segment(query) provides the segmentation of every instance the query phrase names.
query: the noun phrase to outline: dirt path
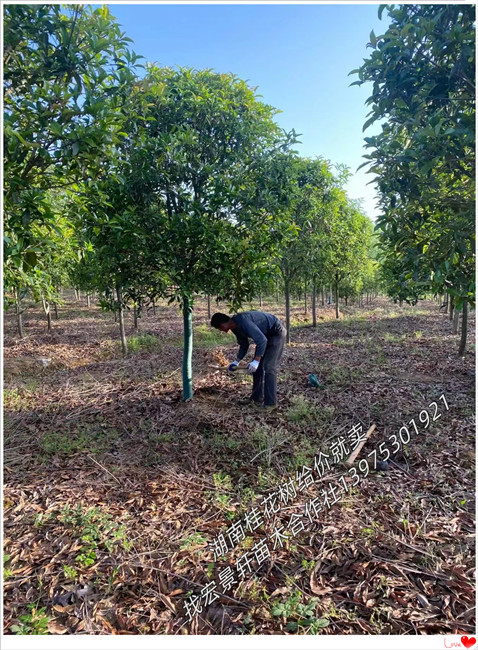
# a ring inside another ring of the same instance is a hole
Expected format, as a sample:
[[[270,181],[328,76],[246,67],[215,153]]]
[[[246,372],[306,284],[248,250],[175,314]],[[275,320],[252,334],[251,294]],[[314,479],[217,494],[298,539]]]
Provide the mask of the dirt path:
[[[292,343],[285,352],[279,385],[280,409],[266,415],[238,405],[236,400],[249,394],[251,377],[233,376],[209,366],[234,357],[234,339],[208,329],[205,301],[195,310],[194,401],[181,403],[181,314],[164,304],[141,319],[139,335],[131,341],[132,352],[123,359],[112,315],[68,301],[50,335],[39,311],[31,308],[26,317],[26,340],[16,340],[13,314],[5,317],[4,468],[5,632],[25,632],[125,634],[296,634],[452,634],[474,632],[475,433],[474,312],[466,357],[459,360],[450,322],[431,301],[401,308],[379,298],[369,308],[349,308],[337,323],[332,310],[320,309],[317,329],[311,327],[300,303],[294,303]],[[350,453],[356,429],[365,432],[374,423],[376,428],[360,455],[355,477],[339,459],[339,438]],[[213,580],[222,594],[189,623],[185,603]],[[359,461],[381,448],[392,451],[399,446],[387,471],[375,471]],[[251,517],[266,495],[276,494],[281,508],[255,528]],[[226,567],[237,568],[246,555],[253,559],[251,571],[229,589],[222,588]],[[224,557],[216,562],[210,546],[222,532],[229,547]],[[233,546],[229,532],[248,518],[251,530]],[[327,509],[324,495],[334,483],[342,486],[341,498]],[[319,476],[318,452],[329,453],[330,472]],[[307,377],[312,371],[320,377],[324,390],[308,387]],[[283,317],[284,306],[265,302],[262,308]],[[258,561],[260,541],[268,540],[269,554]],[[283,492],[289,479],[295,481],[295,496]],[[303,467],[311,469],[313,484],[299,483],[307,474]],[[323,504],[320,513],[312,509],[315,497]],[[133,336],[131,315],[128,334]]]

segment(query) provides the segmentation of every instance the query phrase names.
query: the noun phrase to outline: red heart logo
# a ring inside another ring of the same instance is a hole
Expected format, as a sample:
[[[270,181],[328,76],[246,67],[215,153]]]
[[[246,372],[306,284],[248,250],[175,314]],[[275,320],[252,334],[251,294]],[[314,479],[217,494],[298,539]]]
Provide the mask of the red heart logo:
[[[476,642],[476,638],[474,637],[469,638],[468,636],[462,636],[461,639],[462,644],[467,648],[471,648]]]

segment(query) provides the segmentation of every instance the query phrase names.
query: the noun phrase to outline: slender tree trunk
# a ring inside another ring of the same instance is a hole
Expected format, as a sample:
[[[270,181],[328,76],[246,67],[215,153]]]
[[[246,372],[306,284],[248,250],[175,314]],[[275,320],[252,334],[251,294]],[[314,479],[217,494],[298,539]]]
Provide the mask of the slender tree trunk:
[[[15,294],[16,302],[16,314],[18,334],[20,338],[24,338],[23,314],[23,311],[21,303],[21,299],[19,290],[16,290]]]
[[[138,317],[137,308],[136,304],[134,304],[133,309],[133,310],[134,330],[137,331],[138,329]]]
[[[280,282],[276,281],[276,302],[278,305],[279,301],[279,283]]]
[[[325,290],[323,285],[322,284],[321,291],[321,306],[324,307],[325,305]]]
[[[156,304],[154,299],[153,298],[152,305],[153,311],[153,315],[156,316]]]
[[[345,296],[345,306],[348,306],[348,298],[349,297]]]
[[[453,325],[453,334],[457,334],[458,332],[458,326],[459,322],[460,310],[455,308],[454,312]]]
[[[445,309],[444,313],[446,314],[448,313],[449,303],[449,297],[448,293],[445,293]]]
[[[51,315],[49,302],[44,298],[42,298],[42,301],[43,309],[47,319],[47,326],[49,332],[52,328]]]
[[[211,318],[211,299],[210,294],[207,294],[207,305],[208,319],[210,322]]]
[[[55,301],[54,305],[55,317],[56,320],[60,319],[59,318],[58,309],[58,305]]]
[[[262,310],[263,302],[262,293],[260,293],[259,296],[259,301],[260,307]]]
[[[463,305],[462,315],[462,319],[461,338],[458,352],[459,356],[464,356],[465,351],[466,347],[467,337],[468,313],[468,303],[465,301]]]
[[[290,343],[290,289],[289,280],[290,279],[286,278],[284,284],[285,293],[286,313],[286,328],[287,330],[286,343]]]
[[[308,312],[308,304],[307,287],[307,283],[304,283],[304,313],[307,314]]]
[[[90,294],[86,294],[86,300],[87,308],[90,308]]]
[[[192,377],[192,360],[193,338],[192,315],[192,308],[187,297],[183,296],[183,313],[184,335],[183,363],[182,370],[183,396],[183,401],[191,400],[193,396]]]
[[[401,298],[399,301],[399,307],[401,308],[403,305],[403,301]]]
[[[339,294],[338,279],[338,275],[336,275],[335,286],[335,303],[336,319],[340,318],[339,317],[339,306],[338,301],[339,297],[338,292]]]
[[[78,301],[79,301],[79,294],[78,289],[75,289],[75,300]]]
[[[317,284],[315,276],[313,279],[312,288],[312,321],[313,327],[317,327],[316,299],[317,297]]]
[[[122,289],[118,284],[117,289],[117,299],[119,304],[118,309],[118,315],[120,335],[122,347],[123,354],[127,354],[127,341],[125,331],[124,316],[124,312],[122,292]]]
[[[450,321],[452,321],[454,316],[454,303],[453,296],[450,296],[449,303],[449,315]]]

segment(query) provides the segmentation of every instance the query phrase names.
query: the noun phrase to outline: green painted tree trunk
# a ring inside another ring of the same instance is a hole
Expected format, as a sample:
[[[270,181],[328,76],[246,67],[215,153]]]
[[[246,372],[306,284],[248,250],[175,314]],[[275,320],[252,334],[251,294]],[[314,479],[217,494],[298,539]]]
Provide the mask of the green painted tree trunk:
[[[191,400],[193,396],[192,375],[192,361],[193,339],[192,316],[192,305],[187,297],[183,297],[183,312],[184,338],[183,361],[182,373],[183,391],[183,401]]]

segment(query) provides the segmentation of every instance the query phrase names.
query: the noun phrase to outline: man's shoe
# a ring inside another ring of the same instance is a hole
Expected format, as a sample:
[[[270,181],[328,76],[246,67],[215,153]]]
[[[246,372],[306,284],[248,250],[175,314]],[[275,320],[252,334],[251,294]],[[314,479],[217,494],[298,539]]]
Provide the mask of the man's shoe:
[[[245,398],[238,400],[237,404],[244,406],[248,406],[252,405],[257,406],[262,406],[262,402],[259,402],[252,399],[252,397],[247,397],[249,398]]]
[[[271,412],[276,410],[277,409],[277,405],[276,404],[272,405],[265,405],[261,403],[253,402],[254,407],[255,407],[263,412]]]

